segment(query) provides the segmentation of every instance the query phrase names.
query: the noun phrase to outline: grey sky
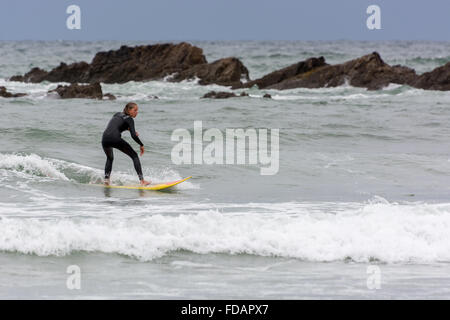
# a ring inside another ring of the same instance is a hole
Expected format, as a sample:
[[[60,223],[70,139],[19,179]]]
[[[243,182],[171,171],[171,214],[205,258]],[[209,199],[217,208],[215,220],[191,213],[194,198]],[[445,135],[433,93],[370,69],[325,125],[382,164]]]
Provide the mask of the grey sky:
[[[444,0],[316,0],[140,0],[116,1],[112,0],[2,0],[0,15],[0,40],[22,40],[26,39],[39,40],[123,40],[335,40],[339,39],[362,40],[450,40],[450,0]],[[366,26],[366,9],[371,3],[381,6],[381,20],[382,30],[368,30]],[[69,30],[66,26],[66,9],[71,3],[81,7],[81,30]]]

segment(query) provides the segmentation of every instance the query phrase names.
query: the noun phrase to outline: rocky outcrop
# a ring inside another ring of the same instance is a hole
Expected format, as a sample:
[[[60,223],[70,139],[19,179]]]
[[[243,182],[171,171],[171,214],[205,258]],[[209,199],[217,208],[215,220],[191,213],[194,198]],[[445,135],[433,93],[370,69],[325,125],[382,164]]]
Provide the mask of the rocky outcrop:
[[[55,82],[84,83],[93,83],[97,82],[112,83],[123,83],[129,81],[142,81],[146,80],[159,79],[171,74],[182,71],[198,64],[207,64],[206,59],[201,48],[196,47],[184,42],[177,44],[160,44],[134,47],[122,46],[120,49],[97,53],[90,64],[83,62],[73,63],[69,65],[62,63],[57,67],[48,72],[38,68],[34,68],[23,76],[15,76],[9,79],[13,81],[36,82],[46,81]]]
[[[313,57],[268,74],[261,78],[245,83],[240,86],[234,86],[233,88],[251,87],[257,85],[259,89],[276,89],[280,90],[298,88],[310,88],[335,87],[348,83],[353,86],[366,88],[370,90],[375,90],[380,89],[392,83],[413,85],[418,78],[414,70],[403,66],[391,66],[385,63],[377,52],[373,53],[341,64],[331,65],[326,63],[324,57]]]
[[[430,72],[424,73],[418,77],[414,84],[414,87],[422,89],[447,91],[450,90],[450,62],[443,66],[436,68]]]
[[[0,86],[0,97],[11,98],[17,97],[21,97],[26,95],[28,94],[22,93],[16,93],[14,94],[7,91],[6,87],[2,86]]]
[[[53,69],[49,72],[36,67],[32,69],[27,73],[23,76],[17,75],[10,78],[11,81],[18,81],[25,82],[38,83],[44,81],[56,82],[83,83],[89,82],[89,77],[90,65],[85,62],[71,63],[73,64],[68,65],[62,62],[59,66]]]
[[[142,81],[164,79],[175,82],[190,79],[199,79],[199,84],[203,85],[214,84],[230,86],[234,89],[249,88],[255,85],[260,89],[278,89],[336,87],[347,83],[353,86],[375,90],[383,88],[391,83],[404,84],[419,88],[433,90],[450,90],[450,63],[418,76],[413,69],[398,65],[392,66],[385,63],[377,52],[372,53],[340,64],[330,65],[326,63],[324,57],[314,57],[275,71],[255,80],[250,80],[248,70],[239,59],[232,57],[220,59],[211,63],[207,62],[202,49],[187,43],[183,42],[176,44],[159,44],[133,47],[123,46],[120,49],[97,53],[91,63],[83,62],[78,62],[70,64],[62,63],[50,71],[46,71],[35,67],[22,76],[13,76],[10,80],[14,81],[35,82],[47,81],[54,82],[85,83],[123,83],[129,81]]]
[[[98,83],[91,84],[85,85],[72,84],[68,86],[58,85],[56,89],[50,90],[49,93],[54,92],[58,93],[61,99],[78,98],[101,99],[103,99],[103,95],[101,87],[102,86]]]
[[[90,65],[85,62],[79,62],[73,63],[68,65],[64,63],[62,63],[57,67],[51,70],[43,79],[50,82],[57,82],[80,83],[87,83],[91,82],[90,79]]]
[[[380,89],[392,83],[413,85],[417,78],[415,71],[410,68],[402,66],[391,66],[385,63],[377,52],[337,65],[326,65],[315,68],[308,72],[300,74],[276,84],[266,87],[272,89],[277,89],[282,90],[302,87],[307,88],[335,87],[345,84],[346,82],[355,87],[363,87],[372,90]]]
[[[203,64],[197,65],[176,74],[170,81],[179,81],[187,79],[199,78],[199,84],[205,85],[212,84],[216,84],[226,86],[241,86],[242,84],[241,79],[249,80],[249,74],[248,70],[239,59],[232,57],[220,59],[208,64]]]
[[[29,72],[22,76],[21,75],[17,75],[10,78],[10,81],[29,82],[36,83],[44,81],[45,78],[48,74],[48,72],[39,68],[35,67],[36,68],[32,68]]]
[[[180,81],[197,77],[200,78],[200,84],[239,85],[242,77],[248,80],[248,70],[238,58],[227,58],[208,63],[201,48],[183,42],[178,44],[160,44],[134,47],[122,46],[120,49],[97,53],[90,64],[83,62],[68,64],[62,63],[57,67],[48,72],[35,67],[23,76],[13,76],[10,80],[14,81],[35,82],[49,81],[54,82],[85,83],[101,82],[106,83],[123,83],[129,81],[141,81],[161,79],[170,75],[174,75],[170,81]]]
[[[240,86],[234,86],[233,89],[239,88],[240,87],[249,88],[257,85],[259,89],[263,89],[277,84],[283,82],[284,80],[291,79],[297,76],[308,72],[322,66],[326,65],[324,57],[317,58],[313,57],[306,60],[296,63],[284,68],[275,71],[268,74],[261,78],[251,81],[246,82]]]
[[[156,79],[160,79],[168,75],[185,70],[193,66],[207,62],[202,49],[191,45],[187,43],[183,42],[178,44],[160,44],[145,46],[129,47],[123,46],[118,50],[111,50],[107,52],[100,52],[96,54],[90,66],[91,68],[89,82],[97,81],[107,83],[123,83],[129,81],[140,81]]]

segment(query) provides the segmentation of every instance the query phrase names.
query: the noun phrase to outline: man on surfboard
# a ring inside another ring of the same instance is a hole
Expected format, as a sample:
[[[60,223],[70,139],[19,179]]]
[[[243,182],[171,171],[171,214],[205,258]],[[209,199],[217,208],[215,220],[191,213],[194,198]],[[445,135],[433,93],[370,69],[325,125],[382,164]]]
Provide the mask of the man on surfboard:
[[[140,161],[137,154],[129,144],[125,140],[121,138],[121,133],[126,130],[129,130],[134,141],[136,141],[140,146],[140,155],[144,155],[144,146],[139,138],[139,134],[135,131],[134,120],[138,113],[138,104],[131,102],[127,104],[122,112],[115,113],[111,120],[109,122],[102,136],[102,146],[107,158],[105,166],[105,179],[104,181],[105,185],[109,185],[110,181],[110,176],[114,157],[113,154],[113,148],[115,148],[130,156],[133,161],[135,169],[138,175],[140,182],[143,186],[150,184],[150,182],[144,180]]]

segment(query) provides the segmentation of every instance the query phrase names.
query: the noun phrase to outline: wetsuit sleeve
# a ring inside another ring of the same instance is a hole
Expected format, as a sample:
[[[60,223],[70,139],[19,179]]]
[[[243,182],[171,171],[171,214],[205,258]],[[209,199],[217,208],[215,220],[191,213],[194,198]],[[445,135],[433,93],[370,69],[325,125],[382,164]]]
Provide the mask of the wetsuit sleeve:
[[[141,146],[143,146],[143,144],[139,138],[136,134],[135,130],[134,121],[131,117],[130,117],[125,120],[128,123],[130,132],[133,139],[135,141]]]

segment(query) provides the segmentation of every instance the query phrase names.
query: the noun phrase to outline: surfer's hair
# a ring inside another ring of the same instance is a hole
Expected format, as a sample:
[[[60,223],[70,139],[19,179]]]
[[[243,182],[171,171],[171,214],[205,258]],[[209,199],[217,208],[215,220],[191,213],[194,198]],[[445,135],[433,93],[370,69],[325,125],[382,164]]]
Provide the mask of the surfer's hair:
[[[135,107],[137,106],[137,104],[133,102],[128,102],[130,103],[127,103],[123,110],[123,113],[127,114],[128,115],[129,115],[129,111]]]

